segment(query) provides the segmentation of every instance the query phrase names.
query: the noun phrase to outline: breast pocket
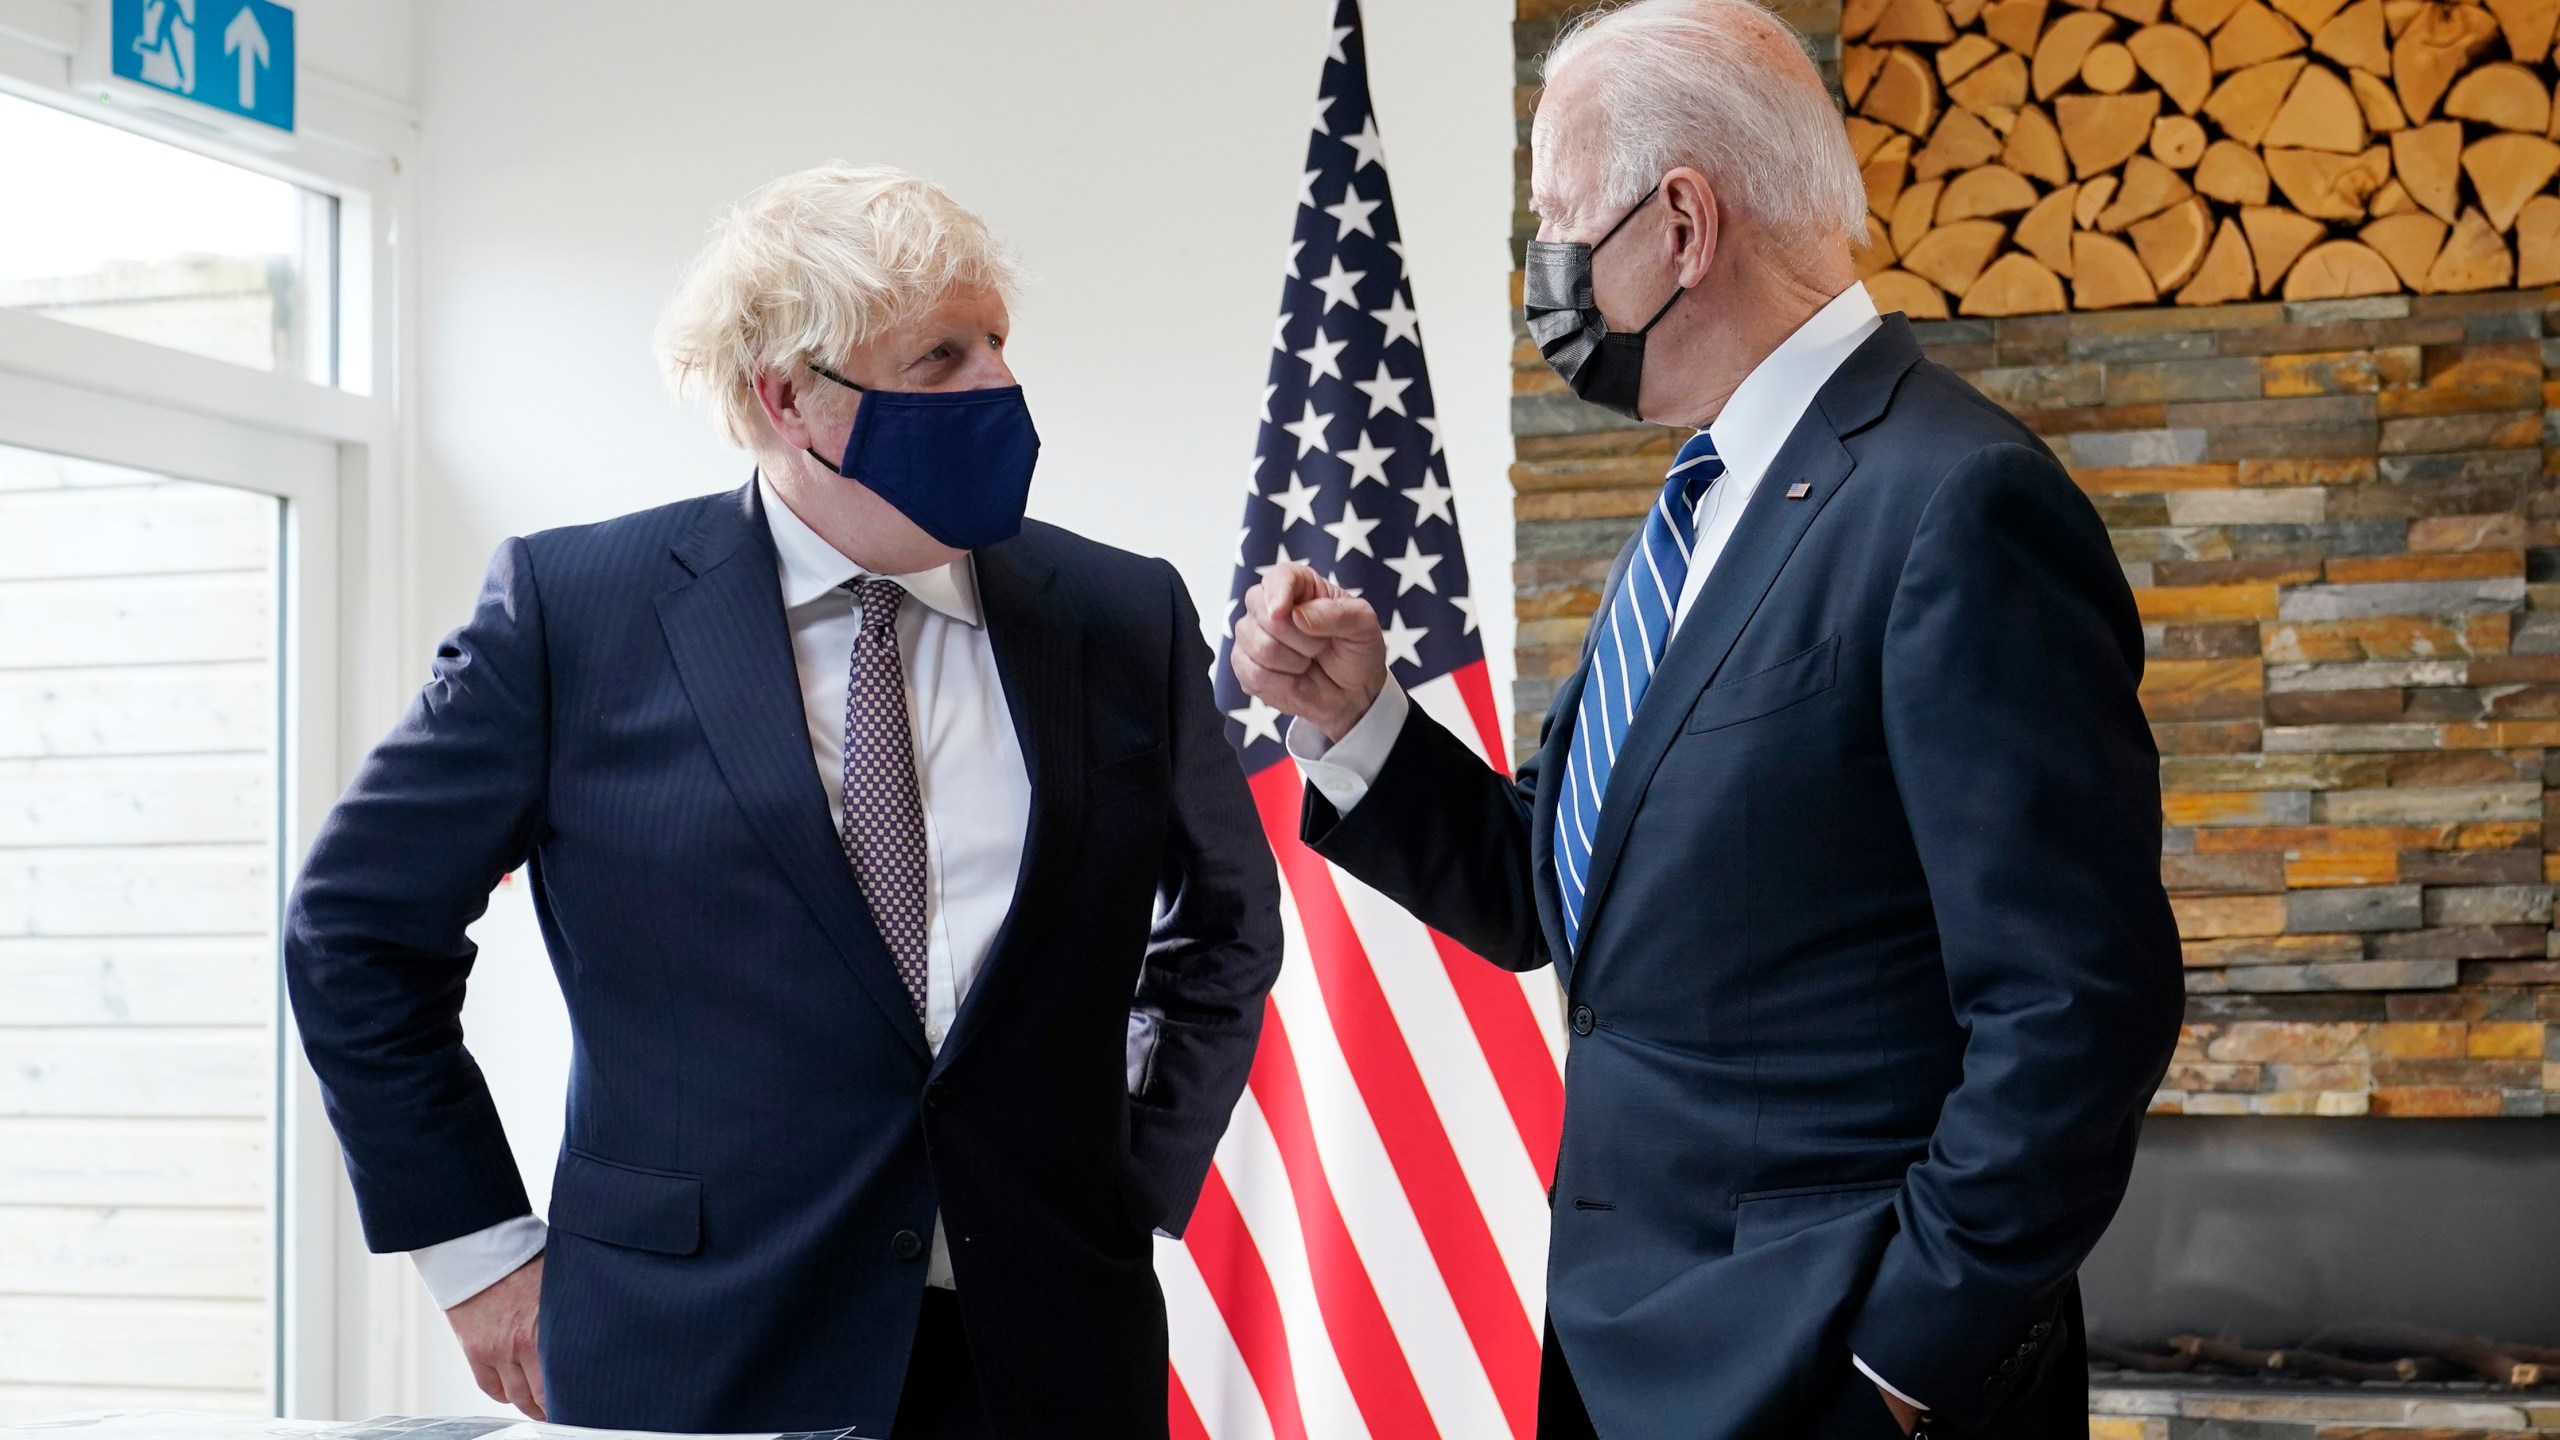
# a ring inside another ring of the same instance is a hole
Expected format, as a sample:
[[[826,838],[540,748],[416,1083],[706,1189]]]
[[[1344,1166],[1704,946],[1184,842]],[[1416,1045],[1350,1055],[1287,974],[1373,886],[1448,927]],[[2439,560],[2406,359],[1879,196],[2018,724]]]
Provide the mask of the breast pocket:
[[[1720,729],[1763,717],[1798,704],[1826,692],[1836,684],[1839,636],[1835,634],[1810,647],[1757,671],[1712,685],[1701,693],[1684,728],[1691,734]]]

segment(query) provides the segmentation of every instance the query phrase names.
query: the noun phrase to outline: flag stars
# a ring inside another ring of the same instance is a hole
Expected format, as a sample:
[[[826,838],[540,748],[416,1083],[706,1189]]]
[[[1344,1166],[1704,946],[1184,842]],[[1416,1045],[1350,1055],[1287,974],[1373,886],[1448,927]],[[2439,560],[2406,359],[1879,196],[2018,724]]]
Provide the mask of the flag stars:
[[[1421,485],[1398,492],[1414,505],[1416,526],[1435,518],[1451,524],[1455,523],[1452,505],[1454,492],[1440,481],[1435,473],[1426,472]]]
[[[1408,626],[1400,610],[1389,615],[1389,623],[1381,633],[1389,663],[1399,662],[1417,667],[1421,665],[1420,644],[1429,633],[1429,628]]]
[[[1418,324],[1418,313],[1409,306],[1403,290],[1399,287],[1386,307],[1367,313],[1385,327],[1386,333],[1381,345],[1392,345],[1401,339],[1420,347],[1421,341]]]
[[[1300,240],[1293,240],[1288,247],[1285,263],[1285,269],[1292,278],[1304,279],[1299,267],[1300,258],[1307,242]],[[1312,196],[1307,203],[1312,204]]]
[[[1271,423],[1273,419],[1270,407],[1271,402],[1279,387],[1275,384],[1266,384],[1263,391],[1259,418],[1264,423]]]
[[[1384,409],[1401,415],[1407,413],[1402,394],[1416,382],[1412,379],[1398,378],[1393,375],[1385,361],[1381,360],[1374,379],[1353,382],[1354,386],[1368,396],[1370,403],[1369,417],[1373,418]]]
[[[1346,183],[1343,199],[1335,205],[1322,207],[1325,213],[1335,218],[1338,223],[1337,243],[1356,232],[1375,238],[1376,234],[1370,216],[1384,205],[1384,200],[1366,200],[1361,197],[1354,183]]]
[[[1344,270],[1338,253],[1330,257],[1330,269],[1327,275],[1315,278],[1309,283],[1326,297],[1323,313],[1328,313],[1338,305],[1349,306],[1355,310],[1359,308],[1356,288],[1360,281],[1366,278],[1368,272]]]
[[[1425,416],[1415,418],[1415,423],[1429,434],[1431,441],[1431,455],[1436,456],[1442,452],[1442,440],[1441,423],[1437,417]]]
[[[1347,499],[1339,520],[1321,527],[1337,542],[1337,565],[1343,557],[1356,552],[1377,558],[1369,543],[1368,535],[1383,522],[1363,518]]]
[[[1285,423],[1280,427],[1297,438],[1299,445],[1298,458],[1303,459],[1309,452],[1319,450],[1332,453],[1325,431],[1335,415],[1315,411],[1311,400],[1303,402],[1303,413],[1299,420]]]
[[[1338,356],[1350,343],[1346,340],[1333,340],[1328,334],[1321,320],[1310,346],[1292,353],[1310,367],[1310,384],[1319,377],[1344,378],[1338,363]]]
[[[1331,27],[1328,44],[1328,59],[1333,62],[1347,64],[1348,58],[1343,43],[1352,33],[1352,26]]]
[[[1321,174],[1321,170],[1307,170],[1301,177],[1299,196],[1299,204],[1306,208],[1313,208],[1318,204],[1314,192],[1314,184]]]
[[[1404,556],[1384,558],[1383,563],[1398,576],[1398,596],[1418,588],[1433,593],[1438,594],[1433,572],[1445,556],[1420,552],[1415,541],[1408,536]]]
[[[1272,339],[1272,348],[1283,351],[1289,350],[1287,332],[1294,320],[1294,315],[1284,309],[1275,323]]]
[[[1376,129],[1373,116],[1363,114],[1361,130],[1339,138],[1355,152],[1354,173],[1364,168],[1381,165],[1383,159],[1382,140]]]
[[[1244,727],[1244,744],[1249,745],[1259,738],[1266,738],[1274,744],[1282,743],[1279,727],[1280,712],[1258,698],[1249,697],[1248,704],[1243,708],[1226,712],[1228,717]]]
[[[1293,470],[1288,488],[1275,493],[1266,493],[1261,496],[1281,510],[1281,527],[1284,531],[1292,525],[1302,523],[1312,526],[1316,523],[1313,506],[1321,490],[1306,485],[1302,477]]]
[[[1374,480],[1383,486],[1389,484],[1385,469],[1386,461],[1397,452],[1393,447],[1378,447],[1372,440],[1364,427],[1360,432],[1358,446],[1341,452],[1337,457],[1351,467],[1351,484],[1354,489],[1366,480]]]
[[[1336,97],[1329,95],[1321,95],[1315,103],[1311,122],[1313,130],[1319,133],[1330,135],[1329,112],[1336,101]]]
[[[1475,603],[1471,596],[1452,596],[1448,602],[1461,615],[1463,623],[1462,635],[1474,634],[1477,630],[1478,622]]]

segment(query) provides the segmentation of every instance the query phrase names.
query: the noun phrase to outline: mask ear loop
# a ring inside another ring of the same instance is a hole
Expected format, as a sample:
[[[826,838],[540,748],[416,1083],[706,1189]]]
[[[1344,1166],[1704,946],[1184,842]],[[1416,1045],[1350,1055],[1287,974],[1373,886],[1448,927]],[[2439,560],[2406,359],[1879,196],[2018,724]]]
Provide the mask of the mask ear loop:
[[[842,376],[830,369],[813,361],[808,363],[808,369],[842,386],[860,393],[868,393],[867,388]],[[804,446],[804,453],[837,474],[851,478],[844,469],[842,462],[830,462],[812,448]],[[847,444],[847,459],[850,459],[850,435]]]
[[[1687,287],[1678,287],[1673,293],[1647,322],[1635,332],[1640,337],[1649,334],[1679,301],[1685,295]]]
[[[1662,188],[1658,180],[1590,249],[1594,253],[1628,223]],[[1639,337],[1649,334],[1685,294],[1688,287],[1675,288],[1673,293],[1646,323],[1633,333]]]
[[[1593,252],[1604,245],[1643,209],[1653,196],[1659,193],[1662,184],[1658,181],[1638,201],[1634,203],[1608,231],[1590,247]]]

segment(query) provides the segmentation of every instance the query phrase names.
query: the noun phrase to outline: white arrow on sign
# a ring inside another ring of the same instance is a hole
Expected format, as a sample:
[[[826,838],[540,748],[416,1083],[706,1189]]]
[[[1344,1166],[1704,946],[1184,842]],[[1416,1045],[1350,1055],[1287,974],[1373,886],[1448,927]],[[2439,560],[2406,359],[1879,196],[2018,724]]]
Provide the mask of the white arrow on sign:
[[[245,4],[225,29],[223,37],[225,54],[238,54],[240,71],[238,92],[240,105],[244,111],[256,109],[257,67],[271,63],[269,42],[251,7]]]

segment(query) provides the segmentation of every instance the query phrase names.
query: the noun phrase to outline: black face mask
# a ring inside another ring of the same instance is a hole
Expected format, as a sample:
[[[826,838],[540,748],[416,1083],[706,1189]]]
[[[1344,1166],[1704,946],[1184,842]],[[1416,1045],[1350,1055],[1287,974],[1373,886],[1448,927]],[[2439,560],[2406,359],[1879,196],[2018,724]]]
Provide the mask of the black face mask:
[[[1660,191],[1658,183],[1593,244],[1530,241],[1525,250],[1524,309],[1527,328],[1549,364],[1580,398],[1639,421],[1638,405],[1646,337],[1686,291],[1679,287],[1644,326],[1633,332],[1611,331],[1592,299],[1592,260],[1597,249],[1613,237]]]

